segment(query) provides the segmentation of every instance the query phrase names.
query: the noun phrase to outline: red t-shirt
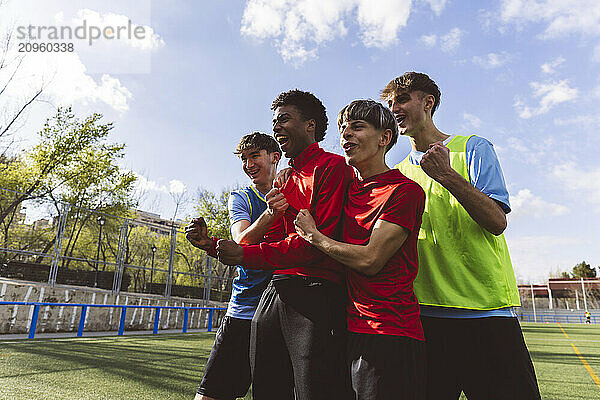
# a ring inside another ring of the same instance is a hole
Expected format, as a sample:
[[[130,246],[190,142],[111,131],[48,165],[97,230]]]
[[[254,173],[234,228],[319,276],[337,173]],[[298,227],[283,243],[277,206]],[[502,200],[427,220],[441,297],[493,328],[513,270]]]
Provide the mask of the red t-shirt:
[[[420,340],[424,340],[423,330],[420,322],[418,301],[413,291],[413,283],[418,271],[417,240],[424,208],[425,196],[424,192],[418,184],[406,177],[395,168],[361,181],[356,179],[350,184],[344,217],[343,242],[365,246],[368,242],[375,222],[379,219],[396,224],[409,230],[410,234],[401,247],[388,261],[381,271],[373,276],[366,276],[347,267],[347,282],[350,299],[347,309],[349,332],[406,336]]]
[[[300,209],[307,209],[315,220],[318,229],[328,237],[339,238],[339,222],[348,185],[354,178],[354,170],[345,163],[344,157],[326,152],[315,143],[308,147],[297,157],[290,162],[293,170],[289,178],[281,189],[289,205],[283,217],[273,225],[265,237],[265,242],[255,245],[243,246],[243,266],[252,269],[276,270],[275,274],[291,274],[323,278],[338,283],[343,283],[343,268],[341,264],[330,258],[312,246],[298,235],[295,230],[294,221]]]

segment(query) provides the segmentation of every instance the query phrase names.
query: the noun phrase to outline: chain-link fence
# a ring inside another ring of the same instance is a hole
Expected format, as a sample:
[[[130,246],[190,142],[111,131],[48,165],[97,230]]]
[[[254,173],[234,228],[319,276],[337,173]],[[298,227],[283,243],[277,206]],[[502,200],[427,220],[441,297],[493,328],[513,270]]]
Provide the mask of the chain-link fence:
[[[125,217],[75,206],[48,197],[33,200],[19,201],[23,194],[0,188],[0,276],[43,282],[53,285],[57,283],[103,288],[117,292],[150,293],[219,301],[228,301],[235,270],[221,264],[190,244],[185,238],[182,221],[172,221],[161,219],[159,215],[141,211],[127,211]]]

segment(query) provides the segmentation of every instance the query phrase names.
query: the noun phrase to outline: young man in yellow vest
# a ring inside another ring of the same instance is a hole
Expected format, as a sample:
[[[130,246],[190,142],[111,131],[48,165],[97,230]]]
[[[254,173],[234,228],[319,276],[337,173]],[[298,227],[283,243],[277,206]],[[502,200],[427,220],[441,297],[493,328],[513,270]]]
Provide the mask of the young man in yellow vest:
[[[396,116],[400,134],[410,137],[412,152],[397,167],[403,174],[420,184],[427,196],[418,243],[419,272],[413,286],[421,307],[421,317],[427,344],[427,380],[428,400],[457,400],[463,390],[470,400],[486,399],[540,399],[535,373],[513,307],[521,305],[507,246],[502,234],[506,227],[506,215],[510,210],[508,195],[499,163],[492,144],[485,139],[474,135],[462,136],[445,134],[435,126],[432,116],[439,104],[441,92],[434,81],[422,73],[408,72],[388,83],[380,95]]]

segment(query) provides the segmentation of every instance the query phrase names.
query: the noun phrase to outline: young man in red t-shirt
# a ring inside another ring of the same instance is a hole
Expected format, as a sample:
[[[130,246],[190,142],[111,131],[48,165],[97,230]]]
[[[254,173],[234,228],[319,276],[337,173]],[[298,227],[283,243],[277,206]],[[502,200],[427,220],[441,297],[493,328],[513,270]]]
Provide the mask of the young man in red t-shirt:
[[[200,218],[194,221],[187,233],[197,246],[206,250],[226,265],[240,265],[248,269],[274,270],[273,278],[263,294],[252,322],[250,352],[252,371],[252,393],[254,399],[301,400],[334,400],[351,398],[348,379],[344,365],[346,331],[345,326],[345,298],[344,273],[342,265],[309,244],[295,232],[294,221],[299,209],[310,209],[320,230],[331,237],[336,235],[347,186],[353,178],[353,172],[341,156],[324,151],[317,143],[324,139],[327,123],[325,107],[312,93],[295,90],[281,93],[273,102],[273,133],[285,156],[290,159],[291,172],[284,185],[266,194],[267,204],[282,202],[287,207],[260,244],[241,246],[232,241],[209,238],[205,222]]]
[[[344,208],[342,242],[338,242],[319,231],[308,210],[300,210],[295,221],[296,230],[304,239],[329,256],[345,265],[349,298],[347,313],[349,333],[347,355],[353,387],[358,399],[425,399],[425,348],[423,331],[420,320],[418,302],[413,292],[413,282],[418,272],[417,239],[424,207],[425,195],[420,186],[395,169],[390,169],[385,162],[385,154],[395,144],[398,135],[397,124],[392,112],[381,104],[371,100],[357,100],[343,108],[337,118],[346,162],[357,170],[358,176],[349,186],[347,201]]]

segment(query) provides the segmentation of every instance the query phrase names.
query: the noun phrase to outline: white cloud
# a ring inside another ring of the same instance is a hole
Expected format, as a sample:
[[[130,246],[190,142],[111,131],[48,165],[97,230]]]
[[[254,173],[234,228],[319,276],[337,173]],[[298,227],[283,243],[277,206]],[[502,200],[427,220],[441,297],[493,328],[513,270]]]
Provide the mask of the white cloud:
[[[169,192],[172,193],[176,194],[180,194],[186,191],[187,189],[186,185],[182,182],[178,180],[171,180],[169,183]]]
[[[44,98],[57,105],[68,105],[79,102],[85,105],[92,103],[104,103],[120,113],[127,111],[132,94],[118,79],[107,74],[103,74],[100,79],[96,80],[87,74],[87,70],[76,52],[54,53],[43,53],[38,52],[28,54],[21,64],[13,80],[2,97],[2,103],[9,104],[20,101],[23,93],[30,93],[43,85],[45,86],[43,93]],[[0,82],[7,82],[13,70],[12,68],[3,68],[0,72]],[[9,52],[9,59],[18,57],[15,48]]]
[[[332,0],[328,1],[316,0],[249,0],[244,10],[240,31],[242,35],[259,40],[273,40],[276,48],[285,61],[297,65],[318,57],[318,48],[326,43],[346,36],[348,32],[347,24],[357,23],[359,27],[359,35],[364,46],[385,48],[396,43],[400,29],[406,26],[411,10],[412,0]]]
[[[596,0],[576,0],[572,1],[556,0],[503,0],[501,7],[501,22],[522,25],[528,23],[544,23],[544,31],[537,36],[542,39],[562,38],[575,33],[585,37],[600,35],[600,3]]]
[[[554,60],[548,63],[546,63],[542,65],[541,66],[542,73],[547,74],[552,74],[556,73],[556,68],[562,65],[566,60],[562,57],[559,57]]]
[[[430,6],[433,12],[438,16],[442,13],[446,5],[447,1],[448,0],[425,0]]]
[[[461,40],[464,35],[464,31],[459,28],[455,27],[449,31],[446,35],[440,37],[440,44],[442,51],[450,53],[455,51],[460,45]]]
[[[512,152],[522,153],[517,156],[522,163],[538,165],[552,156],[552,152],[557,148],[556,140],[551,135],[542,139],[535,139],[533,140],[529,139],[526,141],[519,137],[509,137],[506,141],[507,146],[506,149]]]
[[[524,145],[521,139],[511,137],[507,139],[508,146],[512,149],[521,152],[526,153],[528,152],[528,148]]]
[[[594,212],[600,212],[600,168],[586,169],[572,162],[568,162],[553,167],[551,171],[551,175],[562,188],[577,193],[577,197],[584,198],[590,203],[597,205]]]
[[[554,124],[560,126],[568,126],[572,127],[576,129],[582,127],[600,126],[600,115],[581,115],[570,118],[558,118],[554,119]]]
[[[168,185],[158,183],[158,182],[149,179],[139,174],[134,172],[137,178],[135,185],[137,190],[141,192],[155,192],[167,194],[171,193],[174,194],[181,194],[187,190],[187,186],[182,181],[175,179],[169,181]]]
[[[581,240],[572,237],[547,235],[533,236],[512,237],[511,232],[507,232],[506,237],[515,274],[526,283],[533,282],[546,282],[549,276],[552,271],[570,269],[574,264],[576,258],[573,257],[577,251],[577,246]],[[557,249],[562,249],[562,254],[557,254]]]
[[[114,67],[125,62],[124,57],[134,57],[139,61],[145,53],[149,59],[149,51],[164,46],[164,41],[148,26],[139,26],[131,22],[130,29],[143,27],[146,38],[127,40],[126,30],[121,30],[122,40],[112,40],[100,39],[89,45],[87,40],[72,38],[74,52],[31,52],[26,54],[11,83],[3,94],[0,104],[1,109],[10,109],[16,104],[21,104],[27,93],[35,93],[39,88],[44,87],[41,99],[58,106],[75,104],[94,105],[104,104],[122,114],[128,110],[133,94],[118,78],[96,67],[101,64]],[[18,44],[21,39],[17,33],[16,26],[70,26],[73,33],[78,26],[82,26],[84,20],[88,29],[92,26],[100,28],[126,26],[130,23],[128,16],[113,14],[103,14],[87,9],[74,11],[67,17],[65,12],[46,12],[43,16],[31,11],[31,4],[13,2],[1,11],[8,17],[0,22],[0,33],[13,29],[15,34],[5,59],[14,62],[0,69],[0,86],[4,85],[10,78],[22,54],[18,53]],[[32,33],[42,41],[50,37],[50,30]],[[60,29],[61,35],[68,35],[69,30]],[[90,68],[99,75],[91,76]],[[37,39],[32,39],[33,44]]]
[[[509,215],[513,218],[525,217],[546,218],[550,216],[559,216],[564,215],[570,212],[568,208],[562,205],[548,202],[539,197],[534,195],[529,189],[522,189],[514,196],[510,196],[510,202],[512,211]]]
[[[161,185],[154,181],[150,180],[143,176],[139,174],[135,173],[136,177],[135,185],[136,191],[141,192],[154,192],[169,193],[169,191],[165,185]]]
[[[419,40],[420,40],[425,46],[430,48],[435,46],[437,42],[437,36],[436,34],[432,34],[430,35],[425,35],[421,36]]]
[[[463,127],[464,130],[473,130],[478,129],[481,127],[481,123],[482,123],[481,119],[474,115],[465,112],[463,115],[464,122]]]
[[[505,52],[499,53],[490,53],[485,56],[475,56],[471,59],[474,63],[486,69],[492,69],[500,67],[504,65],[510,61],[513,57],[509,53]]]
[[[103,29],[109,27],[114,28],[111,36],[115,36],[114,40],[142,50],[148,50],[157,49],[162,47],[166,44],[161,37],[149,26],[133,24],[127,16],[112,13],[102,14],[89,9],[80,9],[72,21],[75,26],[81,26],[85,19],[87,27],[94,26]],[[133,33],[138,28],[143,30],[143,38],[138,39]],[[56,17],[62,20],[65,17],[59,13]],[[128,27],[128,30],[119,30],[118,27]],[[132,33],[130,35],[127,34],[128,31]],[[119,38],[115,37],[119,33]]]
[[[362,31],[361,35],[363,43],[367,47],[375,47],[384,48],[396,43],[399,30],[406,26],[411,7],[411,0],[360,0],[358,7],[358,21]]]
[[[539,105],[533,108],[526,105],[518,98],[515,101],[514,106],[517,110],[521,118],[526,119],[546,113],[552,108],[558,104],[575,100],[578,95],[578,89],[569,87],[568,80],[560,80],[562,81],[545,83],[531,82],[530,85],[533,91],[533,97],[539,99]]]

